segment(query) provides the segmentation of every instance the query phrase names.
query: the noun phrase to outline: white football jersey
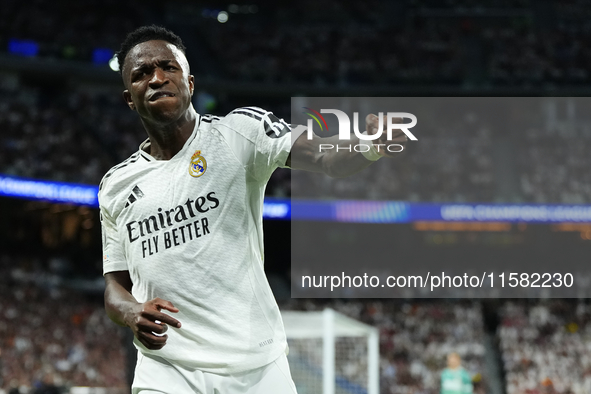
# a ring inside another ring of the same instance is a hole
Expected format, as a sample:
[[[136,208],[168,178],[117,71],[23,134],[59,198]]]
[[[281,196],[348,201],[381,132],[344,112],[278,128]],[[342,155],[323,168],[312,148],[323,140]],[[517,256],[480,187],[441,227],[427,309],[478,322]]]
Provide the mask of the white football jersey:
[[[135,345],[142,353],[152,353],[183,366],[216,373],[233,373],[257,368],[272,362],[286,351],[287,344],[280,313],[264,272],[262,213],[265,184],[276,167],[285,167],[292,141],[289,125],[269,112],[255,107],[236,109],[224,117],[198,116],[194,130],[182,149],[170,161],[157,160],[148,154],[150,141],[146,140],[135,154],[109,171],[102,180],[99,193],[103,236],[104,273],[128,270],[133,283],[132,293],[139,303],[158,297],[173,302],[179,313],[169,313],[183,324],[180,329],[169,327],[167,344],[160,350],[148,350],[136,338]]]

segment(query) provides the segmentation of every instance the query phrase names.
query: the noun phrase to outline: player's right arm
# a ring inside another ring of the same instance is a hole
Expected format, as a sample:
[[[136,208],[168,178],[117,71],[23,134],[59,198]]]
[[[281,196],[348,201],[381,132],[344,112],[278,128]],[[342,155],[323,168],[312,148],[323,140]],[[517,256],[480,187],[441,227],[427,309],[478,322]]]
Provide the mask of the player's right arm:
[[[351,150],[351,144],[357,145],[360,141],[357,136],[351,135],[349,140],[340,140],[338,135],[322,138],[314,134],[309,140],[303,132],[294,142],[286,164],[289,168],[323,173],[334,178],[345,177],[352,175],[364,169],[374,162],[369,160],[357,150]],[[399,129],[394,129],[392,135],[393,139],[389,140],[387,132],[382,133],[372,144],[383,147],[377,152],[380,157],[397,157],[400,152],[399,148],[407,145],[408,137]],[[379,130],[380,123],[378,116],[371,114],[366,117],[366,128],[368,135],[375,135]],[[386,149],[391,145],[395,145],[395,150],[390,152]],[[323,145],[333,147],[327,150],[320,149]],[[382,127],[387,124],[387,117],[384,116]],[[395,123],[402,123],[402,118],[395,118]]]
[[[130,328],[138,340],[147,348],[153,350],[161,349],[166,343],[168,337],[165,333],[170,325],[177,328],[181,328],[181,322],[160,311],[163,309],[175,313],[179,311],[171,302],[157,298],[140,304],[131,293],[132,282],[128,271],[113,271],[105,274],[106,287],[105,292],[105,307],[107,314],[112,321],[121,326],[126,326]]]
[[[104,177],[99,190],[100,215],[103,240],[103,270],[106,284],[105,291],[105,307],[107,314],[117,325],[129,327],[137,339],[147,348],[151,350],[161,349],[166,343],[167,337],[165,333],[170,325],[177,328],[181,328],[181,322],[160,311],[163,309],[175,313],[179,311],[171,302],[157,298],[141,303],[136,300],[132,293],[132,282],[127,265],[127,260],[116,224],[116,220],[110,213],[113,209],[113,200],[109,194],[109,185],[105,181],[112,173]]]

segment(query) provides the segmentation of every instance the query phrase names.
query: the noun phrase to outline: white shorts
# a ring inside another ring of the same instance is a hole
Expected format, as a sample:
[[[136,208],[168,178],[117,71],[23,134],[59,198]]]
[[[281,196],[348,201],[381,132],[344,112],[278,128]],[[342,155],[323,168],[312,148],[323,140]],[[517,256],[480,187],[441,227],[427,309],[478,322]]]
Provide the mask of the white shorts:
[[[230,375],[222,375],[183,368],[171,364],[164,359],[156,356],[143,354],[139,352],[132,389],[132,394],[147,394],[151,393],[168,394],[298,394],[292,379],[286,355],[284,354],[273,362],[265,366],[252,370]]]

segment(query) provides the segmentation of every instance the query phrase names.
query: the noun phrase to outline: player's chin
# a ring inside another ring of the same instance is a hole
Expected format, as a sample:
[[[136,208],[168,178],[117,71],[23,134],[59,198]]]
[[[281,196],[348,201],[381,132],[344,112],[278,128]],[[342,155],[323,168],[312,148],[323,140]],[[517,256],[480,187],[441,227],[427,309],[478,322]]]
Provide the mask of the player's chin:
[[[163,124],[167,124],[176,121],[182,115],[182,111],[178,107],[174,106],[175,107],[169,106],[160,106],[152,108],[151,113],[151,117],[157,122]]]
[[[169,112],[177,110],[180,106],[176,98],[168,98],[164,99],[160,99],[155,101],[149,101],[148,106],[152,112]]]

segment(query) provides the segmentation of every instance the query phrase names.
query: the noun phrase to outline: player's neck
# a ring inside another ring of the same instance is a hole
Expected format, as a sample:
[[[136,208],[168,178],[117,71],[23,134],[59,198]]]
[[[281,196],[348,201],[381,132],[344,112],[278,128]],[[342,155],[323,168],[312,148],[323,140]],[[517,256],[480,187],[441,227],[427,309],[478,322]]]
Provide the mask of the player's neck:
[[[149,154],[157,160],[169,160],[177,154],[181,150],[188,139],[191,135],[194,129],[197,115],[194,109],[190,107],[181,118],[174,122],[166,125],[143,122],[145,128],[150,140],[150,150]]]

